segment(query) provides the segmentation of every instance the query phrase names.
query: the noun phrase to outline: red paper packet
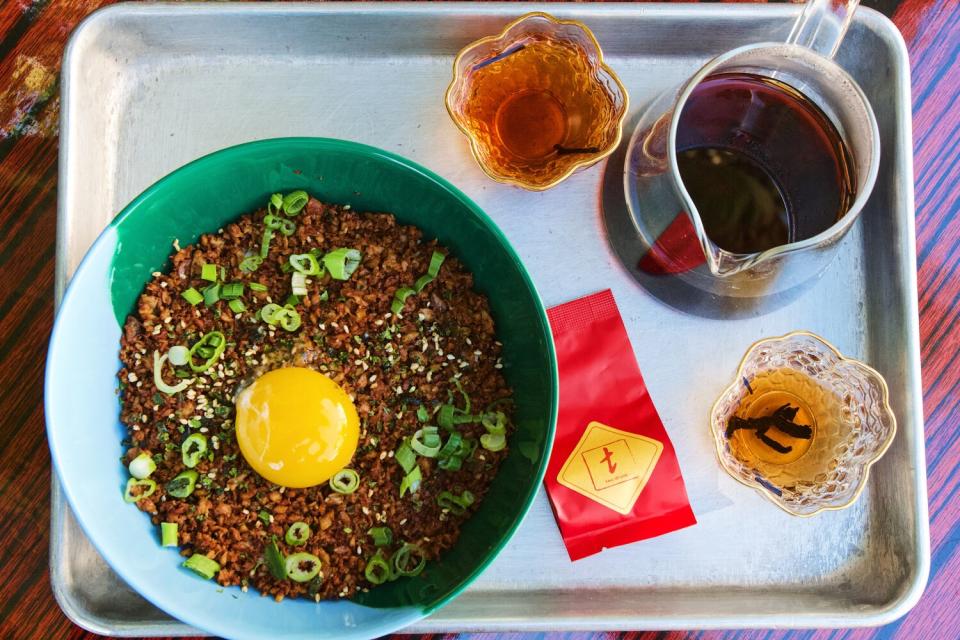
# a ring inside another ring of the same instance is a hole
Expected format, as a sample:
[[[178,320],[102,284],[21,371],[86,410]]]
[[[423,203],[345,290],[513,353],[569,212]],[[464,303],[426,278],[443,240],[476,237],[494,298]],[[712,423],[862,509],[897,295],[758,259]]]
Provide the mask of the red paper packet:
[[[676,454],[645,386],[615,300],[609,289],[547,310],[556,346],[560,383],[558,420],[554,445],[545,480],[549,498],[571,560],[577,560],[608,548],[660,535],[697,523],[687,497]]]

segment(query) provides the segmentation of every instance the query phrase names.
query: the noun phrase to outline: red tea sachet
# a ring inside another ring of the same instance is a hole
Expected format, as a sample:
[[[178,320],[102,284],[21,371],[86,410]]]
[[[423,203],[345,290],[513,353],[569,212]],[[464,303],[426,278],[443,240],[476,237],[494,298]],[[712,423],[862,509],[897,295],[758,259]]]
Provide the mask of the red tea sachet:
[[[559,374],[559,410],[555,441],[545,480],[551,504],[570,558],[574,561],[609,548],[660,535],[697,523],[687,497],[676,454],[645,386],[612,292],[607,290],[547,310],[556,346]]]

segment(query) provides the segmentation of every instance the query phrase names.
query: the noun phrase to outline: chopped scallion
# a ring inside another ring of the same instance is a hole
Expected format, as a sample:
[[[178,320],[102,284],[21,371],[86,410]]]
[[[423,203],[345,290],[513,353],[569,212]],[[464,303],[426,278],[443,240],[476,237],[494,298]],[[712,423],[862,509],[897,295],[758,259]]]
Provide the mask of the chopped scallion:
[[[257,270],[261,265],[264,259],[257,255],[250,255],[242,260],[239,266],[240,270],[245,273],[251,273]]]
[[[233,299],[228,301],[228,306],[232,312],[237,313],[241,313],[246,310],[245,303],[240,299]]]
[[[220,357],[224,351],[226,346],[226,340],[224,334],[219,331],[211,331],[201,337],[189,350],[189,361],[190,367],[194,372],[201,373],[210,368]],[[195,355],[205,359],[199,364],[195,363],[194,359]]]
[[[319,558],[312,554],[304,552],[298,552],[286,557],[284,563],[286,577],[296,582],[308,582],[318,575],[321,567],[321,562]]]
[[[142,499],[148,497],[154,493],[157,485],[154,480],[148,479],[129,478],[127,482],[124,493],[124,501],[134,503]]]
[[[298,296],[306,296],[308,292],[306,284],[306,275],[301,272],[294,272],[291,277],[291,290],[293,295]]]
[[[191,469],[182,472],[166,483],[165,488],[168,495],[177,498],[185,498],[190,496],[193,492],[199,475],[197,471]]]
[[[160,523],[161,531],[161,546],[166,547],[178,547],[178,527],[177,523],[165,522]]]
[[[421,405],[418,408],[416,413],[417,417],[420,422],[427,422],[429,419],[429,413],[425,407]]]
[[[406,440],[404,440],[396,451],[394,457],[404,470],[405,473],[410,473],[416,465],[416,456],[415,454]]]
[[[207,263],[202,266],[201,273],[201,279],[211,282],[216,282],[218,278],[218,269],[217,265],[211,263]]]
[[[168,350],[168,358],[170,363],[175,366],[185,366],[189,361],[189,349],[182,345],[175,345]]]
[[[144,452],[139,454],[136,458],[129,463],[128,468],[130,475],[137,479],[142,480],[148,478],[156,469],[156,464],[149,454]]]
[[[289,264],[298,272],[305,275],[319,275],[321,272],[321,266],[317,257],[310,253],[294,254],[289,257]]]
[[[346,468],[339,471],[330,478],[329,483],[330,488],[337,493],[346,494],[352,494],[359,488],[360,482],[359,474],[353,469]]]
[[[402,287],[395,292],[393,300],[391,304],[391,312],[398,315],[402,310],[407,299],[408,298],[416,293],[413,288],[406,287]]]
[[[169,395],[175,394],[187,388],[192,383],[192,379],[183,380],[179,384],[171,386],[164,382],[162,375],[163,365],[168,359],[167,353],[161,356],[159,351],[154,350],[154,381],[156,388],[160,391]]]
[[[268,291],[268,287],[258,282],[252,282],[248,284],[251,290],[251,291],[260,292],[264,292]]]
[[[308,202],[309,198],[308,194],[302,190],[298,190],[289,193],[284,196],[282,200],[282,206],[283,210],[287,215],[294,216],[298,215]]]
[[[441,508],[446,509],[455,515],[463,515],[466,511],[475,501],[474,495],[470,491],[466,490],[459,496],[457,496],[448,491],[441,492],[437,497],[437,503]]]
[[[296,224],[292,220],[286,219],[282,219],[279,230],[280,230],[281,234],[288,237],[293,235],[296,230]]]
[[[182,566],[191,570],[206,579],[212,579],[220,569],[220,564],[205,555],[195,553],[182,563]]]
[[[396,575],[410,577],[418,575],[422,572],[426,564],[426,557],[423,551],[417,544],[405,543],[394,555],[392,559],[392,566],[393,570]]]
[[[204,300],[203,295],[192,286],[181,293],[181,295],[187,302],[193,306],[195,306]]]
[[[203,296],[204,304],[208,307],[212,306],[221,299],[220,293],[221,287],[217,282],[203,289]]]
[[[229,300],[238,298],[243,295],[245,285],[241,282],[237,282],[233,283],[225,284],[221,287],[220,296],[222,299]]]
[[[296,521],[288,529],[285,535],[285,540],[287,544],[294,546],[299,546],[305,544],[311,535],[311,530],[308,524],[301,521]]]
[[[425,427],[416,431],[410,442],[410,447],[418,454],[425,457],[432,458],[436,457],[441,449],[441,440],[437,432],[437,427]]]
[[[380,526],[369,529],[367,533],[373,538],[374,545],[378,547],[389,546],[393,540],[393,534],[391,529],[386,526]]]
[[[385,583],[392,577],[392,572],[390,563],[384,556],[382,550],[378,550],[376,554],[369,560],[365,568],[365,577],[370,584],[379,585]]]
[[[273,230],[269,228],[265,228],[262,237],[262,241],[259,256],[262,260],[266,259],[269,252],[270,244],[273,237]]]
[[[356,270],[359,266],[362,256],[360,250],[349,248],[338,248],[326,254],[323,258],[323,263],[332,278],[338,280],[347,280]]]
[[[504,434],[485,433],[480,438],[480,444],[485,449],[492,452],[496,452],[505,448],[506,441]]]
[[[414,466],[412,471],[406,474],[402,480],[400,488],[400,497],[402,498],[407,492],[414,493],[418,492],[422,479],[421,471],[419,466]]]
[[[185,466],[192,469],[197,465],[204,453],[206,453],[208,448],[206,435],[196,433],[188,436],[181,445],[182,461]]]

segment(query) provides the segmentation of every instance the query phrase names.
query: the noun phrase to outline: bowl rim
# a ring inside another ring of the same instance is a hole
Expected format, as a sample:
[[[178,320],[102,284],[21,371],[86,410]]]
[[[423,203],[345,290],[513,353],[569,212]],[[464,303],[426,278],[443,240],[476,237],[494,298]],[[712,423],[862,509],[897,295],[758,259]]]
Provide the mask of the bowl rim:
[[[795,330],[779,336],[762,338],[755,341],[747,348],[739,363],[733,382],[722,390],[712,405],[708,415],[708,422],[714,441],[717,458],[721,467],[729,476],[742,484],[755,490],[781,509],[793,516],[808,518],[825,511],[834,511],[846,509],[856,502],[867,485],[872,467],[882,458],[891,445],[897,433],[897,419],[889,403],[889,388],[883,376],[877,370],[860,360],[844,356],[836,346],[817,334],[806,330]],[[756,348],[765,343],[783,341],[796,336],[806,336],[818,341],[836,356],[839,362],[848,362],[856,365],[878,382],[881,389],[881,397],[880,412],[890,417],[891,429],[885,440],[872,457],[862,464],[863,473],[857,489],[846,503],[822,505],[810,512],[801,512],[794,510],[774,497],[769,490],[757,481],[749,482],[734,474],[727,465],[722,450],[725,440],[722,433],[718,433],[715,427],[713,418],[721,401],[726,395],[740,384],[746,363]]]
[[[145,189],[121,209],[94,240],[73,272],[57,308],[45,358],[44,393],[45,428],[53,466],[63,491],[81,529],[112,569],[140,595],[162,610],[168,609],[136,588],[137,581],[122,563],[115,562],[111,552],[103,550],[97,539],[91,535],[93,516],[82,509],[71,487],[60,479],[61,458],[50,408],[53,402],[53,366],[63,330],[59,322],[63,308],[70,304],[82,303],[81,299],[71,302],[78,294],[78,276],[82,274],[105,243],[111,241],[113,231],[143,204],[177,177],[206,169],[209,164],[245,154],[250,150],[275,147],[282,150],[293,145],[313,146],[315,150],[336,152],[344,150],[393,163],[417,174],[438,186],[475,216],[489,229],[515,266],[536,307],[548,358],[546,374],[551,380],[546,431],[543,443],[544,450],[522,503],[519,515],[491,548],[486,560],[480,563],[449,593],[433,602],[415,606],[399,626],[387,623],[377,628],[378,635],[393,632],[424,618],[451,602],[473,583],[497,558],[526,518],[538,494],[546,473],[555,434],[559,403],[558,372],[555,345],[543,302],[527,270],[512,245],[497,224],[470,198],[447,180],[421,165],[400,155],[366,144],[337,138],[302,136],[292,136],[253,140],[215,150],[192,160],[168,172]],[[175,617],[199,629],[207,629],[204,616],[197,616],[190,607],[183,607]],[[393,611],[407,607],[386,607],[383,611]],[[355,633],[342,636],[357,637]]]
[[[543,11],[531,11],[511,21],[496,35],[490,35],[471,42],[461,49],[455,57],[452,65],[453,77],[444,94],[444,102],[448,115],[455,125],[468,139],[472,157],[486,175],[496,182],[519,187],[530,191],[539,192],[545,191],[559,184],[581,169],[592,165],[609,156],[618,148],[622,141],[624,124],[630,105],[629,93],[618,76],[606,62],[602,48],[592,31],[584,22],[574,19],[560,19]],[[542,18],[558,25],[570,25],[578,28],[585,33],[597,53],[597,70],[604,72],[613,80],[623,97],[623,108],[617,119],[614,140],[605,148],[572,165],[560,175],[548,183],[534,184],[497,173],[481,160],[480,147],[475,136],[462,124],[451,106],[453,90],[463,78],[458,69],[463,58],[475,49],[490,43],[505,39],[511,29],[532,18]]]

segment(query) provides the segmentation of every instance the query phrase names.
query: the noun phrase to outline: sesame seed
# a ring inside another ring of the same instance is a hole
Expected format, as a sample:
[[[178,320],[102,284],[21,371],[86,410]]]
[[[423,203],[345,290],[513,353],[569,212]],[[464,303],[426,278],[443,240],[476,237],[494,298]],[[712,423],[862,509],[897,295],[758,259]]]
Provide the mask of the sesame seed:
[[[374,322],[375,327],[376,326],[382,326],[383,324],[383,320],[381,319],[379,319]]]
[[[157,335],[161,332],[162,328],[160,325],[156,325],[152,331],[152,335]]]
[[[376,381],[377,377],[376,375],[371,375],[369,379],[369,380],[371,383]],[[364,369],[366,369],[366,366],[364,366]]]
[[[432,380],[433,371],[432,370],[427,372],[426,379],[429,382],[433,381]]]
[[[243,514],[245,515],[249,515],[249,513],[250,513],[248,509],[244,508],[242,511]]]
[[[152,277],[157,278],[162,276],[161,272],[157,271],[151,273]]]
[[[465,341],[467,345],[471,345],[472,347],[472,343],[470,339],[469,338],[465,338]]]
[[[137,377],[135,373],[131,372],[130,372],[127,377],[128,381],[131,382],[135,382],[137,381]]]
[[[142,388],[142,381],[138,381],[136,384],[137,389],[138,388]]]
[[[503,367],[503,365],[499,363],[498,363],[494,365],[495,370],[496,369],[502,369]]]
[[[199,431],[201,432],[199,433],[206,433],[208,432],[208,428],[206,427],[201,427]]]
[[[399,522],[399,525],[403,525],[406,524],[407,520],[406,517]]]
[[[145,414],[141,416],[141,420],[143,423],[147,423],[148,421],[148,416]]]
[[[364,515],[369,515],[370,513],[370,509],[365,506],[364,505],[361,509],[361,510]]]
[[[385,451],[381,451],[379,458],[381,460],[385,459],[387,456],[387,452]]]
[[[481,356],[482,354],[483,353],[479,350],[476,350],[472,353],[477,356]]]
[[[455,356],[452,354],[447,354],[447,359],[451,361],[455,360]]]
[[[464,361],[459,362],[459,366],[460,368],[464,368],[469,366],[469,363]]]

